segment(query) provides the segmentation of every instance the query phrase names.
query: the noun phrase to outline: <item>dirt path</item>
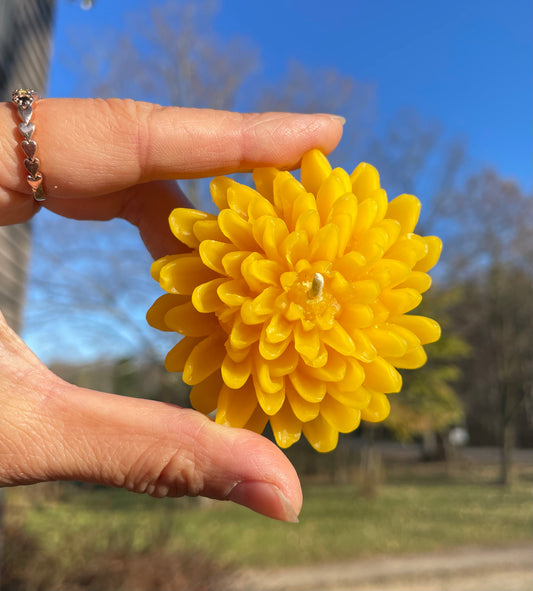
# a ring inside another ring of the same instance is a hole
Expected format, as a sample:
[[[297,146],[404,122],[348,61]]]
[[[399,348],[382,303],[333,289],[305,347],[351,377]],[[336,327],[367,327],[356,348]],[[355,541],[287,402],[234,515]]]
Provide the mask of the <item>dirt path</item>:
[[[533,591],[533,545],[513,547],[485,549],[481,548],[461,548],[443,553],[434,553],[361,559],[351,562],[321,564],[305,567],[296,567],[268,570],[249,570],[241,573],[231,588],[235,591]]]

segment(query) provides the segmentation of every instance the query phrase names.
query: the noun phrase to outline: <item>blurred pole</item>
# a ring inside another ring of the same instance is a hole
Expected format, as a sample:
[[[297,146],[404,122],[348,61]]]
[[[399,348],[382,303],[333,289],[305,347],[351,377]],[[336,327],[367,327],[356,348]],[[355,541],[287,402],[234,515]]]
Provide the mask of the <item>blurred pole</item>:
[[[0,0],[0,101],[9,101],[13,90],[17,88],[32,88],[45,96],[47,84],[52,30],[55,12],[55,0]],[[0,308],[10,326],[17,332],[21,331],[31,237],[31,227],[29,223],[0,227]],[[0,488],[0,577],[2,569],[3,559],[5,504],[5,492]],[[2,582],[0,578],[0,588],[2,590]]]

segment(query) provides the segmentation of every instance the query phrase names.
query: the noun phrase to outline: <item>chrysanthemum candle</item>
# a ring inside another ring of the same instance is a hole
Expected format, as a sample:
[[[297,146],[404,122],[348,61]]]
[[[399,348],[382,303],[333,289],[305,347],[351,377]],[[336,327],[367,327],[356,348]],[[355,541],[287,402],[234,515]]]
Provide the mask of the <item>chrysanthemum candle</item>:
[[[216,411],[217,423],[262,432],[269,421],[278,445],[285,448],[299,440],[302,432],[315,449],[324,453],[336,447],[339,434],[356,430],[361,420],[376,422],[386,418],[390,409],[387,394],[398,392],[403,384],[398,368],[416,369],[427,361],[423,346],[440,338],[440,326],[432,319],[407,313],[415,308],[432,282],[426,272],[438,261],[442,242],[436,237],[422,237],[414,233],[421,206],[416,197],[403,194],[388,202],[375,168],[362,162],[350,176],[342,168],[333,169],[319,150],[308,151],[301,163],[301,183],[289,173],[271,167],[254,170],[255,190],[223,176],[211,181],[212,198],[220,213],[214,215],[191,209],[175,209],[170,216],[170,226],[176,237],[192,249],[190,253],[165,256],[152,264],[152,275],[165,291],[146,315],[152,327],[184,335],[166,357],[165,365],[169,371],[183,372],[183,381],[191,386],[191,406],[206,414]]]

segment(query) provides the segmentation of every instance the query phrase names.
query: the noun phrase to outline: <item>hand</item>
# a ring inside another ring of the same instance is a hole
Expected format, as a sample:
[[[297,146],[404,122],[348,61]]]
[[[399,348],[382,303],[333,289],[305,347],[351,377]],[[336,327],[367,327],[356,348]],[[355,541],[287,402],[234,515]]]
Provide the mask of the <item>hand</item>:
[[[284,454],[268,440],[249,431],[222,427],[197,412],[162,403],[93,391],[68,384],[50,372],[9,328],[0,313],[0,486],[7,486],[51,480],[78,480],[120,487],[157,496],[199,495],[232,500],[270,517],[295,522],[303,501],[296,473]],[[304,152],[316,146],[329,153],[341,138],[342,121],[330,115],[247,114],[163,107],[134,101],[49,99],[38,102],[34,108],[35,136],[46,196],[42,206],[69,218],[101,220],[122,217],[137,225],[147,248],[154,257],[186,249],[169,232],[167,220],[171,209],[189,204],[173,179],[199,177],[249,170],[258,166],[295,167]],[[32,199],[25,177],[15,111],[11,104],[0,104],[0,226],[29,220],[41,206]]]

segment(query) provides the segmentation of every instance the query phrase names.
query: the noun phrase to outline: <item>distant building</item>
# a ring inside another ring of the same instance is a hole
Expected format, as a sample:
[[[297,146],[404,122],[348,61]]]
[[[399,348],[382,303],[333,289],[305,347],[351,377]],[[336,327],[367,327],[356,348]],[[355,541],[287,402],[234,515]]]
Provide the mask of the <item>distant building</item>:
[[[21,88],[32,88],[43,93],[46,91],[53,20],[55,12],[55,0],[0,0],[0,101],[10,101],[12,89]],[[22,324],[22,315],[31,239],[31,223],[0,227],[0,309],[13,329],[19,331]],[[21,175],[24,173],[21,157]]]

